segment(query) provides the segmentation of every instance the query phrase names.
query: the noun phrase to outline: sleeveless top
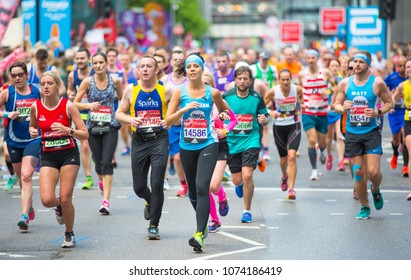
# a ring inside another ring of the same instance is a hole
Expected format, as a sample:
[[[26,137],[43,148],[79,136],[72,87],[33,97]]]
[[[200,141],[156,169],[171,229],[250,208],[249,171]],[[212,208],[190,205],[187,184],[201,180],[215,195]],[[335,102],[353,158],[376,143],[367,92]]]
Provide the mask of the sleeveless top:
[[[6,111],[10,112],[15,111],[20,112],[19,116],[15,119],[7,119],[8,121],[5,127],[5,138],[7,145],[18,148],[24,148],[30,143],[34,141],[40,141],[40,138],[36,139],[32,139],[29,132],[30,118],[31,107],[33,103],[40,99],[40,92],[38,88],[33,86],[29,85],[31,92],[27,95],[22,95],[18,93],[13,85],[8,86],[9,95],[8,99],[5,105]]]
[[[75,140],[71,136],[66,133],[62,133],[51,130],[51,125],[56,122],[60,123],[65,126],[71,127],[71,119],[68,114],[68,107],[67,109],[68,100],[65,98],[60,98],[59,102],[55,108],[47,108],[44,104],[42,99],[36,100],[36,106],[38,125],[41,131],[42,147],[43,152],[51,152],[55,151],[64,150],[76,147]]]
[[[192,98],[188,92],[186,86],[181,87],[181,92],[180,107],[183,108],[188,104],[192,102],[196,102],[200,103],[200,107],[191,109],[187,112],[185,112],[182,118],[182,128],[180,134],[180,148],[187,150],[199,150],[213,143],[218,142],[217,135],[214,128],[214,124],[212,108],[214,103],[212,97],[212,88],[208,85],[206,85],[205,95],[201,98]]]
[[[410,121],[411,119],[411,87],[410,80],[406,80],[404,83],[403,94],[405,106],[406,110],[405,111],[404,120]]]
[[[304,103],[305,109],[301,111],[304,114],[316,116],[327,116],[328,100],[328,96],[324,97],[321,93],[327,89],[327,84],[324,79],[321,69],[316,77],[310,77],[308,71],[306,73],[306,80],[303,84]]]
[[[380,117],[372,117],[372,118],[365,116],[365,108],[371,108],[375,110],[378,110],[379,98],[373,93],[373,84],[376,76],[371,75],[369,79],[365,85],[359,86],[355,85],[354,80],[354,76],[350,76],[348,81],[348,85],[346,95],[346,99],[353,102],[352,108],[348,111],[346,125],[346,131],[355,134],[365,134],[377,128],[380,124]]]
[[[235,70],[233,68],[230,73],[227,76],[221,77],[218,76],[218,72],[217,70],[214,74],[214,77],[216,85],[216,88],[222,93],[223,93],[227,90],[227,86],[233,81],[235,80],[234,78],[234,74]]]
[[[80,85],[83,80],[79,78],[78,72],[78,68],[73,71],[73,83],[75,91],[77,94]],[[86,121],[87,121],[89,109],[84,109],[84,110],[80,110],[80,114],[83,120]],[[87,94],[88,93],[84,94],[82,99],[81,102],[82,103],[88,103]],[[94,69],[92,69],[89,76],[91,76],[95,74],[95,73]]]
[[[142,117],[143,121],[142,125],[138,128],[131,126],[132,131],[135,133],[148,134],[157,133],[164,129],[160,126],[160,121],[165,119],[167,111],[167,101],[165,92],[165,88],[164,84],[160,81],[158,81],[154,89],[150,92],[146,92],[141,88],[141,84],[135,83],[133,87],[132,92],[130,111],[130,115],[133,117]]]
[[[88,103],[100,102],[101,106],[98,111],[90,111],[89,116],[87,122],[87,128],[100,127],[104,133],[110,126],[117,128],[121,126],[119,122],[115,119],[115,111],[114,102],[117,98],[117,95],[113,81],[110,75],[108,75],[108,84],[106,88],[102,90],[98,89],[96,85],[94,76],[90,76],[90,87],[87,95],[88,99]]]
[[[31,66],[30,71],[30,75],[28,81],[29,84],[33,85],[39,89],[40,89],[40,79],[36,74],[36,69],[37,65],[35,64]],[[47,64],[46,71],[50,71],[52,68],[52,66]]]
[[[255,78],[257,79],[261,79],[268,87],[269,88],[271,88],[276,85],[274,83],[276,72],[274,72],[272,67],[269,64],[267,67],[266,71],[263,71],[261,67],[257,64],[256,63],[255,67],[257,71]]]
[[[281,126],[291,125],[300,122],[298,117],[297,100],[298,100],[297,95],[297,89],[296,85],[290,84],[290,93],[286,98],[282,93],[280,85],[274,86],[274,107],[280,115],[280,116],[274,119],[274,125]]]

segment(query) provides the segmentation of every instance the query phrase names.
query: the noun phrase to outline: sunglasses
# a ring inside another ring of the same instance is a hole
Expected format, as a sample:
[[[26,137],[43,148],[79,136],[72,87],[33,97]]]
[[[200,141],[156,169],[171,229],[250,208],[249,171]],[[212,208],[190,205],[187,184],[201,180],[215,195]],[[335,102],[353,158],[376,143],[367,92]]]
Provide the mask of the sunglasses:
[[[13,79],[18,78],[16,77],[22,78],[27,74],[23,73],[18,73],[16,74],[10,74],[10,75]]]
[[[353,70],[355,68],[353,67],[348,67],[348,70]]]

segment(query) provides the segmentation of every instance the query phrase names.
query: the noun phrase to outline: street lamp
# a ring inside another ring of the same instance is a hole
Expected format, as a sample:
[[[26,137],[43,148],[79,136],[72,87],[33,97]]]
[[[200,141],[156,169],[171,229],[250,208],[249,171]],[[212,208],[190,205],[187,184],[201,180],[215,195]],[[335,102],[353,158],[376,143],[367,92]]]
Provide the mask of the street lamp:
[[[176,19],[176,12],[179,8],[179,6],[180,0],[171,0],[170,10],[171,26],[171,42],[173,46],[174,44],[174,35],[176,35],[174,29],[175,29]]]

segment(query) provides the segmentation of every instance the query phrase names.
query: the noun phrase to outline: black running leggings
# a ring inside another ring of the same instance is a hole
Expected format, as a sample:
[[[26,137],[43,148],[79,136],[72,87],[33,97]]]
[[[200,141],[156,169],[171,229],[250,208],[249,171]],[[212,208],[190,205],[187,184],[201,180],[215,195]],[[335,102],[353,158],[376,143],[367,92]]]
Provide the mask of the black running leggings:
[[[218,152],[218,143],[214,143],[208,146],[207,146],[200,150],[185,150],[180,147],[180,156],[189,190],[189,198],[196,212],[197,231],[204,232],[207,225],[210,210],[209,191],[210,184],[217,160]]]

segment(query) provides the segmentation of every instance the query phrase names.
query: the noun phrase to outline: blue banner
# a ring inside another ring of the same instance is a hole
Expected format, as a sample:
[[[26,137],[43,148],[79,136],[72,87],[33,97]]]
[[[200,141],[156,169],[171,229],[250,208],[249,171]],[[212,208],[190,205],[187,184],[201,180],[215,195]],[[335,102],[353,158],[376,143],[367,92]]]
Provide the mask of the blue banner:
[[[377,50],[383,51],[383,57],[386,57],[386,20],[378,18],[379,12],[379,8],[376,6],[370,6],[366,7],[347,7],[347,48],[356,47],[360,50],[364,50],[368,51],[372,54],[375,54]]]
[[[37,40],[37,5],[36,0],[23,0],[21,4],[22,4],[23,27],[23,36],[24,40],[30,44],[33,47]]]
[[[48,47],[55,51],[55,55],[59,52],[70,47],[71,17],[71,9],[72,5],[71,0],[40,0],[40,11],[39,9],[40,18],[39,23],[40,21],[40,40],[45,43],[46,43]]]

